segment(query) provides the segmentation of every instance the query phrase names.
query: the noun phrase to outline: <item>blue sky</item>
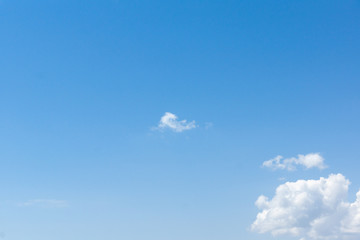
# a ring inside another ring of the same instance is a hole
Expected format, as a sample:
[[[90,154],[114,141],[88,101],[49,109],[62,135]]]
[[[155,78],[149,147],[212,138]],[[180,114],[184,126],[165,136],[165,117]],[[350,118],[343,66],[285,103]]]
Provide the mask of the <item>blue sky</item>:
[[[259,211],[254,203],[261,194],[273,198],[277,186],[287,182],[295,182],[300,179],[317,179],[339,173],[351,181],[348,201],[353,202],[360,187],[359,163],[360,155],[360,80],[360,2],[356,0],[334,1],[253,1],[196,1],[117,0],[99,1],[46,1],[0,0],[0,162],[0,238],[12,240],[34,239],[38,240],[77,239],[175,240],[296,239],[301,237],[283,236],[271,237],[271,231],[263,234],[250,229]],[[289,158],[319,152],[328,167],[324,169],[300,167],[296,171],[272,170],[261,165],[279,155]],[[166,112],[176,115],[180,120],[195,121],[195,127],[177,132],[170,128],[158,128],[159,121]]]

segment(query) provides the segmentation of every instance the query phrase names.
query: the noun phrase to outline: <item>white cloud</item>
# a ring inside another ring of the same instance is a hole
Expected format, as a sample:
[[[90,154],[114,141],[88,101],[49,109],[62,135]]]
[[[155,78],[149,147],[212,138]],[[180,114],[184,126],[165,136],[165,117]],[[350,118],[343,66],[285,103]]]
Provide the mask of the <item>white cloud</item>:
[[[187,120],[178,120],[178,118],[175,114],[168,112],[166,112],[161,118],[159,123],[158,126],[154,129],[160,130],[169,129],[175,132],[182,132],[186,130],[190,130],[191,129],[196,128],[195,121],[187,122]]]
[[[264,196],[260,196],[257,200],[255,204],[261,211],[257,216],[251,227],[252,230],[261,233],[270,233],[274,236],[284,235],[288,235],[306,240],[351,240],[360,239],[360,191],[358,192],[356,201],[352,203],[347,202],[347,195],[350,182],[342,174],[332,174],[327,178],[321,178],[318,180],[299,180],[295,182],[287,182],[279,186],[276,190],[275,196],[270,200]]]
[[[308,169],[317,167],[315,168],[323,169],[327,167],[324,163],[324,158],[318,153],[310,153],[306,155],[303,155],[299,154],[297,158],[293,157],[284,159],[283,157],[279,155],[274,158],[267,161],[263,162],[263,166],[271,168],[275,170],[277,169],[296,170],[296,165],[301,165]]]
[[[63,200],[49,199],[33,199],[35,200],[30,200],[26,202],[19,204],[19,206],[26,207],[34,206],[36,207],[55,208],[67,207],[68,206],[68,202]]]

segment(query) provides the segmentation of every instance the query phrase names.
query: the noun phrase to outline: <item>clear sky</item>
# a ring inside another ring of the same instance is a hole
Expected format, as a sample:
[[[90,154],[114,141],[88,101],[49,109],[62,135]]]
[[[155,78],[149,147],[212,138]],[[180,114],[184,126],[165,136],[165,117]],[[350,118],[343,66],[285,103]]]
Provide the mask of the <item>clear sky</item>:
[[[356,0],[305,0],[301,1],[215,0],[211,1],[189,0],[175,1],[147,0],[36,0],[0,0],[0,238],[12,240],[98,240],[229,240],[298,239],[302,236],[271,236],[272,230],[260,234],[262,227],[251,229],[260,211],[254,204],[261,194],[273,199],[277,187],[286,182],[323,178],[344,184],[341,177],[351,180],[348,202],[354,202],[360,185],[360,2]],[[327,167],[308,167],[297,154],[312,154],[322,159]],[[279,155],[290,161],[278,162],[278,170],[261,165]],[[277,227],[269,220],[269,226],[275,231]],[[291,163],[298,169],[288,171]],[[343,174],[336,179],[331,174]]]

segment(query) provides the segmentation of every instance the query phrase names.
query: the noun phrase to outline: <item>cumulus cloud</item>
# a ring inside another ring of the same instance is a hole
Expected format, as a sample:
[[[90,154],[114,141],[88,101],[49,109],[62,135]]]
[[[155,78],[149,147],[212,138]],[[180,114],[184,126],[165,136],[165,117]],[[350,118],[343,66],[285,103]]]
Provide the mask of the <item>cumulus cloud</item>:
[[[67,207],[68,205],[67,201],[62,200],[50,199],[35,199],[19,204],[19,206],[24,207],[28,207],[32,206],[39,207],[52,208],[56,208]]]
[[[154,129],[161,130],[169,129],[175,132],[182,132],[186,130],[190,130],[191,129],[196,128],[195,121],[187,122],[187,120],[178,120],[178,118],[175,114],[168,112],[166,112],[161,118],[159,123],[158,126]]]
[[[258,198],[255,204],[261,211],[257,215],[256,219],[251,226],[251,230],[261,233],[270,233],[274,236],[285,235],[289,235],[302,240],[351,240],[360,239],[360,190],[357,195],[356,202],[350,203],[347,200],[347,195],[350,182],[341,174],[332,174],[327,178],[321,178],[318,180],[299,180],[295,182],[287,182],[279,186],[276,190],[275,196],[271,199],[263,195]]]
[[[296,157],[288,158],[284,159],[283,157],[279,155],[274,158],[267,161],[263,162],[263,167],[267,167],[275,170],[278,169],[283,169],[293,171],[291,170],[296,170],[296,165],[301,165],[308,169],[311,168],[316,168],[323,169],[327,167],[324,163],[324,158],[318,153],[310,153],[305,155],[299,154],[297,158]]]

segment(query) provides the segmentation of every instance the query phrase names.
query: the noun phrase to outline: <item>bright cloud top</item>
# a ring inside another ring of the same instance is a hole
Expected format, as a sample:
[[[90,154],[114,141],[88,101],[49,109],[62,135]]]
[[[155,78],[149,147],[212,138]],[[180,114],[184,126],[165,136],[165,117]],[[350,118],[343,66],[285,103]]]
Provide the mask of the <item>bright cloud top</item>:
[[[284,169],[292,171],[292,170],[296,170],[296,165],[301,165],[308,169],[311,168],[316,168],[323,169],[327,167],[324,163],[324,158],[318,153],[310,153],[306,155],[301,155],[300,153],[296,159],[296,157],[288,158],[284,159],[283,157],[279,155],[276,157],[267,161],[263,162],[263,167],[268,167],[275,170],[278,169]]]
[[[326,178],[321,178],[318,180],[299,180],[295,182],[288,182],[279,186],[276,190],[275,196],[270,200],[264,196],[260,196],[257,200],[255,204],[261,211],[252,225],[251,229],[260,233],[270,232],[273,236],[286,235],[301,238],[301,240],[309,239],[314,240],[350,240],[360,239],[360,190],[357,194],[356,202],[351,203],[347,202],[348,187],[350,183],[342,174],[333,174]]]
[[[187,122],[187,120],[178,120],[178,118],[175,114],[168,112],[166,112],[161,118],[159,123],[156,129],[160,130],[169,129],[175,132],[182,132],[186,130],[190,130],[191,129],[196,128],[195,121]]]

